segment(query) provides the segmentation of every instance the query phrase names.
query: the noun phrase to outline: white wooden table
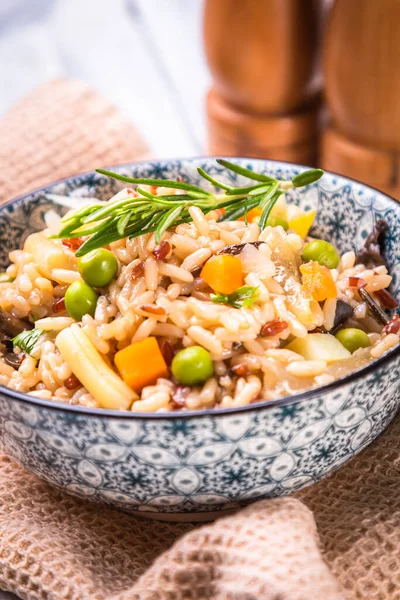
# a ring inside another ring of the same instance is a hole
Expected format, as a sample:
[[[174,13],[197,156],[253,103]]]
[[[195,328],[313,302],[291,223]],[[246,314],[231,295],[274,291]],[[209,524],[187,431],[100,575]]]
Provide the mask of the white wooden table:
[[[36,86],[54,77],[75,77],[86,81],[98,89],[134,122],[146,140],[153,154],[162,157],[197,155],[205,152],[204,95],[210,82],[202,47],[201,0],[0,0],[0,118],[12,104]],[[0,591],[0,600],[11,600],[14,596]]]

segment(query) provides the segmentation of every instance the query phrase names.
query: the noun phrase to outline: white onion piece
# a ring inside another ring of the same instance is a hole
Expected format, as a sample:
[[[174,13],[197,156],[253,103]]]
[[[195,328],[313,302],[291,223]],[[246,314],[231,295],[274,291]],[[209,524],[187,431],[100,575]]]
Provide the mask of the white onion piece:
[[[275,276],[275,266],[271,260],[261,253],[251,244],[246,244],[240,254],[240,257],[242,262],[243,270],[246,274],[251,273],[257,274],[260,279],[266,279]]]
[[[44,215],[44,219],[49,235],[51,235],[55,234],[60,230],[60,226],[61,216],[58,214],[52,209],[49,209]]]

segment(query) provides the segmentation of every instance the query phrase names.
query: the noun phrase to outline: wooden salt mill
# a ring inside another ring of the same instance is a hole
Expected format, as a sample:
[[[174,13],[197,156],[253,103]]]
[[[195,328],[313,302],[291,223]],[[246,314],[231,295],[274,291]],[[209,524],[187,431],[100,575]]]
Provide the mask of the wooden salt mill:
[[[221,155],[263,157],[297,162],[310,165],[315,164],[316,158],[319,117],[319,83],[317,71],[318,44],[320,20],[323,4],[322,0],[205,0],[204,27],[205,51],[214,82],[207,99],[209,153]]]
[[[400,0],[336,0],[329,17],[324,44],[324,71],[326,99],[331,117],[331,123],[326,129],[322,137],[321,154],[322,167],[353,177],[380,189],[400,199]]]

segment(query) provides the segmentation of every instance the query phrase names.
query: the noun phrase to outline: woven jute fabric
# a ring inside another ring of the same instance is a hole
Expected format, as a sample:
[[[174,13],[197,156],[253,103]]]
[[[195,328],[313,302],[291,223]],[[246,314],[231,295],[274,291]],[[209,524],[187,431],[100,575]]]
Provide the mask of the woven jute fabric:
[[[0,587],[12,590],[29,599],[96,600],[179,600],[187,599],[278,600],[343,599],[336,581],[321,557],[318,547],[315,522],[310,511],[299,501],[291,498],[262,501],[234,515],[199,528],[190,525],[145,521],[70,497],[52,488],[4,457],[0,461]]]
[[[5,456],[0,456],[0,589],[12,591],[29,600],[178,600],[183,599],[254,600],[400,600],[400,418],[377,441],[332,476],[292,497],[261,501],[231,516],[203,526],[146,521],[71,497],[41,481]],[[139,136],[96,92],[77,82],[55,82],[42,88],[21,103],[0,124],[3,144],[0,150],[0,198],[4,200],[13,195],[73,172],[91,168],[95,165],[129,161],[148,153]],[[34,117],[42,114],[46,105],[48,109],[47,117],[37,123]],[[16,184],[9,173],[19,174]]]
[[[50,83],[42,86],[16,104],[0,122],[0,203],[43,184],[100,166],[122,163],[148,156],[148,150],[141,137],[130,122],[122,118],[117,109],[94,90],[82,82],[76,81],[55,80]]]
[[[71,497],[42,482],[6,457],[0,457],[0,589],[10,590],[29,600],[177,600],[185,599],[278,600],[400,600],[400,417],[378,440],[330,477],[292,497],[261,501],[233,515],[204,526],[146,521]]]

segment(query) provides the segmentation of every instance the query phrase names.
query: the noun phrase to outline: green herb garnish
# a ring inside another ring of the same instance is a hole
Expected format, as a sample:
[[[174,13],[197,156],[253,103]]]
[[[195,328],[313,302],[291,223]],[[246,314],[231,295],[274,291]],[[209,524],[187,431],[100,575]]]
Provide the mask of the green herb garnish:
[[[302,187],[310,184],[315,182],[321,178],[324,173],[323,169],[312,169],[314,170],[309,170],[299,174],[292,178],[292,183],[294,187]]]
[[[323,174],[322,169],[312,169],[295,176],[291,181],[278,180],[266,175],[258,173],[229,161],[218,159],[218,163],[230,171],[246,177],[256,183],[239,187],[235,187],[220,182],[199,167],[198,172],[204,179],[224,191],[218,195],[202,188],[182,181],[128,177],[102,169],[96,169],[99,173],[132,185],[137,184],[138,197],[130,197],[84,207],[62,219],[62,227],[58,234],[52,237],[59,239],[89,236],[76,252],[76,256],[82,256],[91,251],[126,237],[133,238],[155,231],[157,244],[167,229],[192,220],[188,210],[192,206],[198,207],[206,214],[214,209],[224,208],[225,212],[221,220],[235,220],[247,214],[252,208],[259,207],[262,211],[259,222],[261,230],[265,227],[270,213],[280,195],[289,189],[317,181]],[[179,194],[157,196],[140,187],[142,185],[159,186],[181,191]]]
[[[254,304],[257,299],[259,295],[258,287],[248,286],[242,286],[230,294],[211,294],[210,297],[212,302],[222,304],[227,304],[232,306],[236,308],[242,308],[240,307],[250,308]]]
[[[39,339],[44,333],[44,331],[38,328],[33,328],[35,329],[23,331],[15,337],[14,337],[12,341],[14,346],[17,346],[28,354],[31,355]]]

